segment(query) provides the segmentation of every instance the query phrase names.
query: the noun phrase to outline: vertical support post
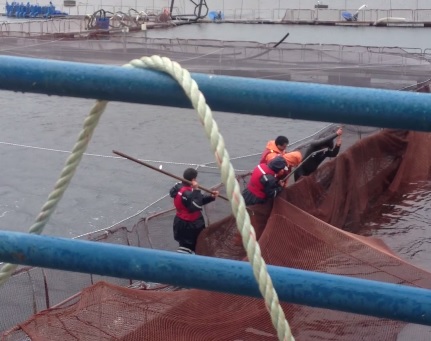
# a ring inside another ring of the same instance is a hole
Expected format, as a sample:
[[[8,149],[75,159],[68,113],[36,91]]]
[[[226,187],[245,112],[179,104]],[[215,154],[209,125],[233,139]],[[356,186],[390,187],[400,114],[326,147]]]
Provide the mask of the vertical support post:
[[[122,28],[123,38],[123,52],[126,53],[127,51],[127,35],[129,31],[129,27],[126,26]]]
[[[277,19],[280,19],[281,3],[281,0],[279,0],[278,4],[278,8]]]
[[[198,20],[201,16],[203,2],[206,0],[200,0],[198,12],[197,18]]]
[[[174,2],[176,0],[171,0],[170,11],[170,15],[172,19],[173,15],[171,14],[173,14]]]
[[[146,23],[142,23],[144,24],[141,24],[141,30],[144,31],[144,36],[146,49],[147,47],[147,27]]]
[[[257,0],[258,14],[257,12],[256,18],[252,18],[255,19],[260,19],[260,0]]]
[[[299,22],[300,18],[301,4],[301,0],[299,0],[298,3],[298,17],[297,19]]]

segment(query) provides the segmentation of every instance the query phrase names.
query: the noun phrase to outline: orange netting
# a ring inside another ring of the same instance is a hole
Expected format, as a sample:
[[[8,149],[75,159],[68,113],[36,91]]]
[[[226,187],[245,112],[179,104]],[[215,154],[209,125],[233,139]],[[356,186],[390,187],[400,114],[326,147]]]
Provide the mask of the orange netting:
[[[431,289],[431,274],[404,261],[395,255],[379,240],[355,235],[342,229],[355,230],[370,209],[376,210],[388,195],[397,191],[410,182],[429,178],[431,167],[430,134],[404,131],[385,130],[362,140],[333,160],[322,165],[312,176],[304,178],[290,187],[272,203],[251,207],[250,211],[252,223],[256,230],[264,259],[269,264],[426,288]],[[25,333],[33,340],[185,340],[276,340],[277,337],[262,299],[195,290],[164,291],[156,290],[137,290],[100,282],[83,291],[76,302],[39,313],[13,331],[5,334],[4,339],[11,340],[20,333]],[[419,340],[430,332],[428,328],[400,322],[342,312],[283,303],[283,308],[296,340]],[[234,259],[244,259],[245,253],[232,215],[204,230],[199,239],[197,254]]]

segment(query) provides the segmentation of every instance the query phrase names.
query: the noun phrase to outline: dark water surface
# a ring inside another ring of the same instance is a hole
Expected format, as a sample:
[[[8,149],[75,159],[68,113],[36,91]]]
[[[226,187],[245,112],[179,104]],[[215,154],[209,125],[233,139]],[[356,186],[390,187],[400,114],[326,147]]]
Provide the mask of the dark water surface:
[[[179,174],[190,164],[203,164],[215,161],[208,140],[194,110],[119,103],[110,103],[96,130],[87,152],[94,155],[85,155],[71,184],[44,230],[45,234],[71,237],[106,227],[132,215],[165,195],[175,180],[127,160],[118,158],[111,152],[115,149],[144,160],[158,160],[157,165],[163,165],[164,170]],[[28,230],[51,191],[77,138],[84,120],[94,101],[32,94],[24,94],[2,91],[0,95],[0,137],[1,178],[0,187],[0,230],[24,231]],[[294,141],[311,134],[324,127],[326,123],[296,121],[285,119],[218,113],[214,115],[231,157],[237,157],[261,152],[267,141],[283,133]],[[201,183],[206,187],[216,183]]]
[[[396,195],[385,204],[380,211],[374,213],[363,227],[359,234],[381,238],[394,252],[407,261],[431,272],[431,182],[427,182],[413,183],[405,187],[402,192]]]

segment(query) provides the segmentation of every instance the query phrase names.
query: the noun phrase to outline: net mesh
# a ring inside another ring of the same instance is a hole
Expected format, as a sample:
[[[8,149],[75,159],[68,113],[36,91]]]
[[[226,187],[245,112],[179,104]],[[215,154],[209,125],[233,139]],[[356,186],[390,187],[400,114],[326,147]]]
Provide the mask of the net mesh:
[[[401,48],[384,48],[361,46],[350,46],[330,44],[301,44],[284,42],[275,47],[276,42],[265,44],[254,42],[187,39],[148,38],[141,32],[132,32],[126,35],[113,34],[100,37],[76,37],[44,35],[35,35],[31,32],[19,33],[23,28],[18,27],[10,31],[0,32],[1,54],[28,57],[56,59],[61,60],[122,65],[131,60],[142,56],[161,55],[176,61],[192,72],[280,80],[391,89],[411,88],[418,89],[420,83],[428,81],[430,71],[429,56],[420,49],[415,53]]]
[[[369,211],[378,209],[386,198],[402,189],[405,184],[429,178],[431,154],[426,147],[431,141],[431,135],[426,133],[388,130],[373,133],[373,129],[345,127],[346,135],[350,135],[351,145],[335,158],[325,163],[312,175],[293,184],[271,203],[250,207],[250,217],[257,234],[264,258],[268,264],[425,288],[431,288],[431,274],[408,263],[397,256],[382,242],[377,239],[352,234]],[[83,275],[79,277],[74,275],[67,279],[68,287],[79,282],[87,288],[71,299],[41,312],[3,334],[3,340],[16,340],[25,334],[33,340],[167,340],[273,340],[277,338],[262,299],[158,285],[120,280]],[[384,340],[424,340],[431,330],[427,327],[354,314],[283,303],[283,308],[297,340]],[[219,200],[207,206],[206,215],[212,223],[199,237],[196,253],[209,256],[243,260],[245,252],[227,203]],[[92,238],[109,242],[172,249],[176,246],[170,237],[174,210],[135,220],[135,227],[118,226],[110,231],[100,231],[97,238],[95,233]],[[63,276],[64,272],[30,269],[14,276],[5,287],[11,289],[18,277],[31,276],[33,285]],[[62,290],[46,284],[38,290],[50,288],[57,294]],[[48,303],[35,300],[35,311]],[[26,300],[35,295],[28,286]],[[330,126],[321,136],[334,131]],[[249,157],[255,161],[259,156]],[[358,140],[364,134],[369,136]]]

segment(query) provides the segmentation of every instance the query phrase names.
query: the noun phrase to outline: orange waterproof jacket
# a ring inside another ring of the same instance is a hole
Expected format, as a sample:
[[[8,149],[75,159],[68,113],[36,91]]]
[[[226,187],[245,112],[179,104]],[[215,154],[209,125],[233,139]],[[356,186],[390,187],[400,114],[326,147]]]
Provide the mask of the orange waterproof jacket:
[[[302,161],[302,155],[300,151],[291,151],[293,152],[289,152],[282,154],[282,156],[286,161],[288,168],[287,170],[283,170],[277,174],[277,178],[282,179],[283,179],[291,173],[292,169],[292,167],[297,167]],[[276,153],[269,153],[266,158],[267,158],[267,162],[269,162],[280,154]]]
[[[280,151],[276,145],[275,142],[275,140],[270,140],[272,141],[268,141],[265,150],[262,154],[259,164],[263,163],[266,164],[269,162],[268,155],[273,154],[275,154],[274,157],[271,157],[271,159],[273,158],[278,155],[282,155],[285,154],[285,151]]]

